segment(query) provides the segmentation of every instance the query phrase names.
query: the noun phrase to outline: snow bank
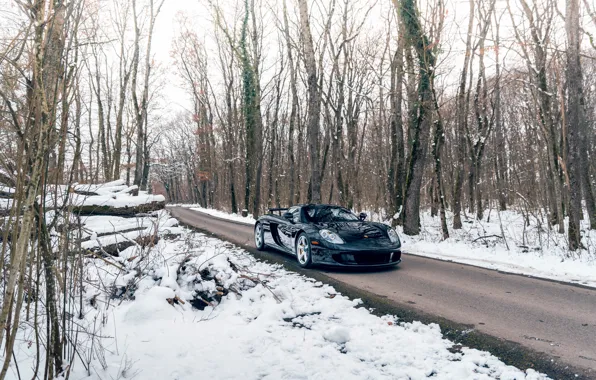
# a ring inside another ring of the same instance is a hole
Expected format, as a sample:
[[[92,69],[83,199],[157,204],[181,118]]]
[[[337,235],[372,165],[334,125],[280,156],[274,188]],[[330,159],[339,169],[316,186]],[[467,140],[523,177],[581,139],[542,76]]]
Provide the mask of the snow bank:
[[[124,181],[120,180],[102,184],[96,184],[74,185],[70,188],[63,186],[59,186],[49,189],[45,195],[45,204],[48,209],[65,205],[77,207],[88,207],[123,208],[131,208],[158,203],[165,203],[165,197],[161,195],[153,195],[143,191],[139,191],[137,186],[127,186]]]
[[[431,217],[429,212],[424,212],[421,217],[422,230],[419,236],[407,236],[397,227],[404,244],[404,251],[411,254],[468,264],[506,272],[596,287],[596,231],[588,230],[587,217],[582,223],[583,242],[587,249],[576,253],[568,252],[566,235],[548,230],[546,226],[538,224],[536,218],[530,218],[530,225],[526,225],[527,219],[521,214],[514,211],[501,212],[500,216],[493,210],[487,221],[467,220],[461,230],[450,229],[450,239],[442,240],[440,219]],[[452,226],[452,214],[448,212],[448,225]]]
[[[419,323],[401,323],[393,316],[377,317],[361,306],[359,300],[352,300],[337,293],[333,287],[275,266],[256,261],[252,256],[228,243],[183,229],[182,237],[174,240],[162,240],[152,249],[127,248],[119,257],[87,261],[86,268],[83,319],[76,322],[81,356],[75,356],[70,378],[194,379],[199,378],[236,379],[424,379],[428,377],[443,379],[547,379],[529,368],[526,372],[504,364],[489,353],[471,349],[455,349],[454,344],[443,338],[439,326]],[[22,378],[31,378],[35,352],[31,345],[33,335],[31,326],[26,323],[17,340],[16,356]],[[208,298],[200,310],[194,306],[199,297]],[[14,363],[8,374],[8,379],[17,379]],[[78,301],[73,304],[73,315],[79,315]],[[89,361],[81,366],[80,358]],[[91,368],[89,376],[83,367]]]
[[[191,206],[185,206],[193,210],[198,211],[212,216],[233,221],[243,223],[243,224],[254,225],[256,221],[251,213],[246,217],[240,216],[242,215],[232,213],[228,213],[224,211],[208,208],[196,207],[199,205],[193,205]]]
[[[95,195],[108,195],[112,193],[121,191],[125,190],[129,188],[126,184],[124,180],[118,180],[114,181],[100,184],[77,184],[73,185],[73,189],[77,192],[95,193]]]
[[[165,197],[161,195],[152,195],[142,192],[140,192],[138,196],[133,196],[123,193],[115,193],[108,195],[87,196],[83,195],[75,194],[72,197],[72,204],[76,206],[103,206],[116,208],[135,207],[156,202],[165,202]]]

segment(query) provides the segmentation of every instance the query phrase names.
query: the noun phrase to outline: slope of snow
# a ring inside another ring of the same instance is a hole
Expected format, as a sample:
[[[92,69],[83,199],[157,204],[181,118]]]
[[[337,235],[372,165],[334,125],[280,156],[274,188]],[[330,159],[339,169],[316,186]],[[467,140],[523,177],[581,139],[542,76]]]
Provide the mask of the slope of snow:
[[[430,377],[441,379],[544,379],[548,378],[530,369],[524,371],[506,365],[489,353],[467,348],[455,349],[454,344],[443,338],[439,326],[419,323],[401,323],[392,316],[376,317],[360,305],[360,300],[352,300],[337,293],[333,287],[265,263],[255,261],[248,253],[222,241],[185,230],[182,238],[172,241],[161,240],[154,250],[143,252],[131,246],[110,264],[105,260],[89,260],[86,265],[87,271],[84,299],[84,318],[76,321],[81,358],[89,358],[84,367],[75,355],[70,379],[111,379],[122,378],[191,380],[196,378],[243,379],[423,379]],[[22,378],[31,378],[34,357],[32,328],[25,322],[15,352]],[[190,305],[198,292],[222,292],[224,288],[231,291],[218,303],[198,311]],[[125,293],[102,293],[100,284],[105,284],[106,289],[127,288]],[[18,378],[13,363],[8,374],[9,380]],[[73,305],[73,315],[79,315],[76,301]],[[214,275],[205,277],[205,271]]]
[[[596,287],[596,231],[588,230],[587,219],[583,222],[583,242],[587,249],[576,253],[568,251],[566,236],[538,225],[535,220],[530,220],[530,225],[525,225],[526,219],[520,214],[513,211],[500,212],[500,218],[494,210],[488,221],[480,222],[476,220],[465,221],[462,230],[449,229],[450,239],[442,240],[439,218],[432,218],[428,212],[422,214],[422,230],[419,236],[407,236],[397,227],[404,244],[404,251],[411,254],[468,264],[506,272]],[[450,213],[448,213],[448,224],[450,228],[452,223]]]
[[[403,242],[403,249],[405,253],[472,265],[489,269],[553,280],[579,284],[596,288],[596,231],[589,230],[587,215],[582,222],[583,243],[586,249],[574,254],[566,249],[567,245],[566,235],[557,233],[540,224],[539,216],[526,219],[520,212],[510,211],[498,213],[494,210],[486,213],[489,221],[468,220],[464,222],[463,230],[452,230],[452,213],[447,212],[447,216],[450,235],[449,239],[443,241],[439,219],[431,217],[430,212],[423,212],[421,216],[422,233],[417,236],[405,236],[401,227],[396,228]],[[200,208],[193,205],[191,209],[222,218],[254,225],[255,221],[252,217],[247,218],[217,210]],[[371,212],[369,220],[390,224],[378,213]],[[530,223],[526,225],[528,219]]]
[[[180,204],[178,205],[169,205],[172,206],[176,206],[185,207],[195,211],[197,211],[219,218],[233,221],[241,223],[250,225],[254,225],[256,221],[252,214],[249,214],[248,217],[244,217],[238,214],[230,213],[210,208],[204,208],[199,205],[192,205]]]

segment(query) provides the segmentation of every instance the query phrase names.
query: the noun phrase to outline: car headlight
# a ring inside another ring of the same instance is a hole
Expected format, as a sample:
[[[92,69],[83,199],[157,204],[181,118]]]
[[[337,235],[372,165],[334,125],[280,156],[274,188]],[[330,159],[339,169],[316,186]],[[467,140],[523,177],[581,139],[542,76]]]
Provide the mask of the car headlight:
[[[344,241],[335,233],[325,229],[321,230],[319,233],[323,239],[331,243],[338,244],[344,244]]]
[[[400,241],[399,237],[397,233],[394,229],[389,229],[388,232],[388,236],[391,242],[394,243],[400,243]]]

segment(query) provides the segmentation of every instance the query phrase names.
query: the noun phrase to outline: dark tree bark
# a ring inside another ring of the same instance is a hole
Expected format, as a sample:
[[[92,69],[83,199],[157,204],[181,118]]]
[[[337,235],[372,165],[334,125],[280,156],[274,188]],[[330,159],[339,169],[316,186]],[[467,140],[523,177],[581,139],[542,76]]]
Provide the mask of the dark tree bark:
[[[507,160],[506,145],[504,133],[504,127],[501,103],[501,73],[500,50],[498,47],[495,51],[495,74],[494,99],[494,123],[496,143],[495,168],[499,207],[500,211],[505,211],[507,208]],[[495,46],[500,46],[500,24],[496,9],[494,11],[494,20],[493,27],[496,29],[495,34]]]
[[[581,248],[580,220],[582,211],[581,204],[581,181],[581,145],[582,130],[586,127],[583,115],[582,99],[583,95],[583,82],[580,58],[580,33],[579,0],[566,0],[566,11],[565,25],[567,40],[567,115],[566,119],[567,125],[568,156],[567,167],[569,179],[569,227],[568,231],[569,241],[569,250],[575,251]]]
[[[418,88],[417,117],[411,129],[412,133],[410,139],[412,143],[410,159],[406,184],[404,226],[404,233],[408,235],[417,235],[420,231],[420,192],[432,121],[432,115],[434,107],[434,102],[432,90],[434,81],[434,74],[436,62],[435,54],[422,28],[418,15],[417,7],[414,0],[404,0],[400,2],[393,0],[395,5],[398,9],[404,25],[406,46],[410,46],[415,50],[418,60],[419,79]]]
[[[464,164],[466,157],[466,142],[467,118],[467,99],[466,95],[467,87],[468,70],[472,54],[472,36],[474,23],[475,7],[476,0],[469,0],[469,20],[466,41],[466,51],[457,94],[457,124],[456,128],[457,144],[457,153],[456,174],[454,186],[453,205],[454,218],[453,223],[453,229],[462,229],[461,213],[462,205],[462,192],[464,180]]]
[[[436,195],[438,202],[440,215],[442,235],[444,240],[449,238],[449,234],[446,217],[446,204],[443,181],[442,158],[442,153],[445,137],[443,122],[439,110],[438,102],[436,98],[436,94],[433,89],[433,94],[436,117],[434,138],[433,143],[433,155],[435,163],[435,169],[434,167],[437,194]]]
[[[319,155],[320,143],[320,135],[319,131],[320,125],[321,95],[318,83],[317,64],[315,59],[314,46],[310,25],[308,8],[306,0],[298,0],[299,5],[301,29],[303,35],[304,45],[305,65],[307,77],[308,107],[307,137],[310,157],[310,171],[311,177],[310,181],[311,195],[310,199],[314,203],[321,203],[321,176]]]
[[[403,205],[403,194],[404,172],[405,162],[402,109],[403,93],[404,67],[403,59],[404,51],[404,32],[401,21],[399,26],[400,36],[395,54],[391,63],[391,91],[390,95],[391,111],[390,121],[391,127],[391,157],[389,165],[387,185],[388,187],[390,211],[392,218],[392,224],[395,228],[399,220],[396,216],[400,211]]]
[[[288,58],[288,62],[290,73],[291,109],[290,114],[288,134],[288,145],[289,177],[289,190],[288,205],[290,206],[299,201],[295,195],[296,167],[294,151],[294,141],[295,127],[297,119],[298,108],[299,102],[297,86],[297,76],[290,36],[286,0],[283,0],[284,32]]]

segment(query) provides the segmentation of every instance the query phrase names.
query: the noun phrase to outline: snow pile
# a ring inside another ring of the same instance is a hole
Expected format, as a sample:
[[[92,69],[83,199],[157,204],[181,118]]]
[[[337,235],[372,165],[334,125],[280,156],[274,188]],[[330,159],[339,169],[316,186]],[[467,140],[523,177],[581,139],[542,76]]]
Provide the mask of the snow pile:
[[[271,265],[256,261],[246,252],[220,240],[184,230],[182,236],[174,240],[160,240],[154,248],[129,247],[117,257],[88,261],[83,307],[83,319],[77,321],[81,351],[72,368],[71,378],[118,378],[193,379],[200,377],[223,379],[316,379],[421,379],[429,377],[448,379],[547,379],[529,368],[526,372],[506,365],[488,353],[460,347],[443,338],[438,326],[418,323],[402,323],[390,316],[378,318],[360,305],[360,300],[351,300],[339,294],[330,286]],[[31,378],[35,353],[28,343],[33,340],[29,325],[20,334],[16,354],[22,378]],[[73,306],[73,314],[79,316],[78,301]],[[9,373],[9,378],[17,378],[14,366]]]
[[[73,205],[80,206],[101,206],[117,208],[137,207],[143,205],[158,202],[165,203],[165,198],[161,195],[152,195],[141,192],[138,196],[134,196],[124,193],[115,193],[111,195],[88,196],[78,195],[74,195],[72,199]]]
[[[90,195],[107,195],[124,191],[128,189],[137,188],[139,187],[135,186],[128,187],[124,180],[117,180],[115,181],[98,184],[76,184],[72,186],[75,192],[82,194],[87,193]]]
[[[153,209],[159,209],[165,207],[165,197],[161,195],[153,195],[140,191],[137,186],[127,186],[123,180],[119,180],[108,183],[84,185],[76,184],[70,187],[62,186],[58,186],[52,189],[45,194],[45,203],[47,208],[61,207],[63,205],[76,207],[85,210],[85,213],[95,212],[100,213],[104,210],[141,208],[144,206]]]
[[[462,230],[449,229],[450,238],[443,241],[439,218],[432,218],[429,212],[424,212],[421,216],[422,233],[417,236],[409,236],[402,234],[401,227],[397,227],[407,253],[473,265],[491,269],[596,287],[596,231],[590,230],[587,217],[582,222],[583,243],[586,249],[576,253],[570,252],[567,248],[567,236],[548,229],[546,225],[542,224],[534,217],[527,218],[515,211],[497,212],[493,210],[484,221],[472,220],[464,221]],[[452,214],[448,213],[448,226],[452,226]],[[529,225],[525,224],[529,219]]]
[[[193,210],[197,211],[216,217],[233,221],[241,223],[250,225],[254,225],[256,221],[251,213],[246,217],[236,214],[208,208],[196,207],[196,205],[191,206],[186,206]]]

